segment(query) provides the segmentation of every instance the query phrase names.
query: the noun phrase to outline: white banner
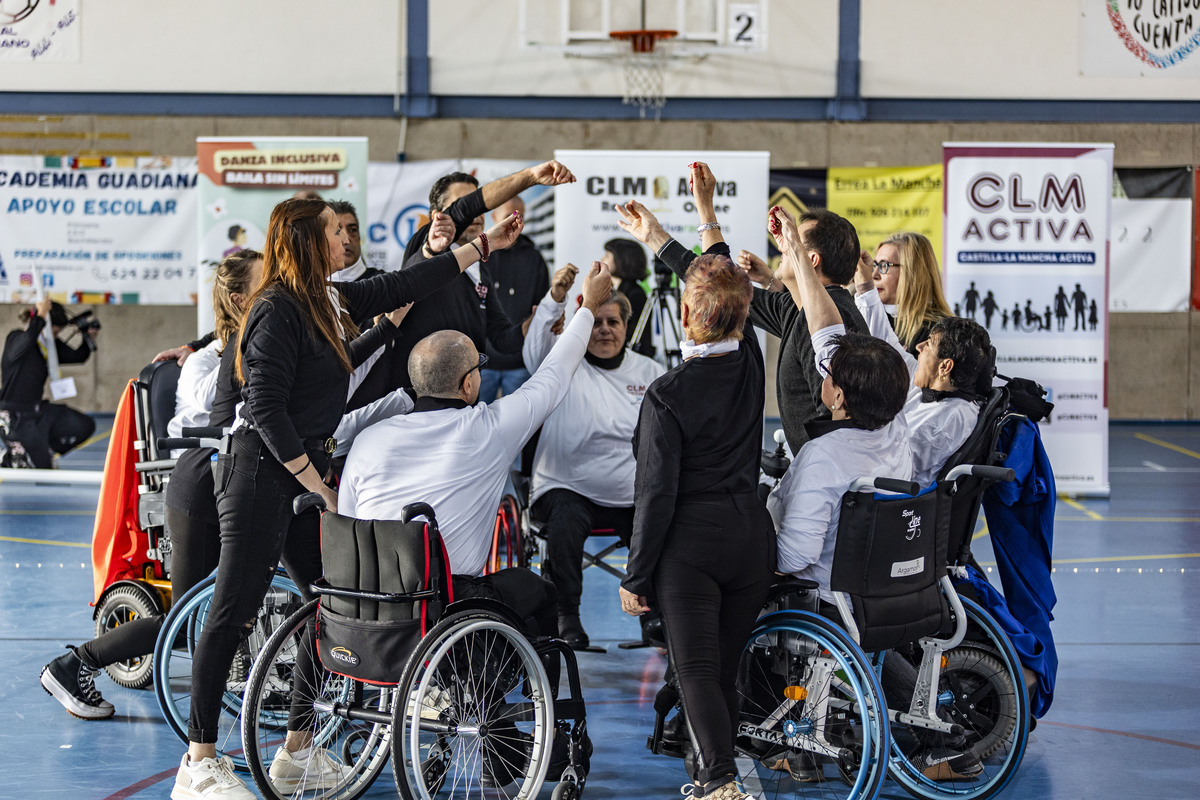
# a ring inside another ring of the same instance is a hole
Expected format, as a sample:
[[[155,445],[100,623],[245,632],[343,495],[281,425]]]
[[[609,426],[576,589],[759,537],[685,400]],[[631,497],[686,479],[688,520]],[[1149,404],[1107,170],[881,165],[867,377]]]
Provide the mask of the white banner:
[[[0,61],[25,62],[80,62],[81,43],[80,0],[3,0],[0,4]]]
[[[1110,294],[1109,309],[1115,312],[1180,312],[1189,310],[1191,266],[1192,200],[1176,198],[1113,198],[1112,213]]]
[[[998,353],[997,368],[1002,375],[1033,378],[1049,390],[1055,410],[1042,425],[1042,435],[1060,491],[1067,493],[1108,494],[1108,423],[1105,384],[1107,357],[1107,288],[1113,145],[983,144],[945,144],[946,198],[944,270],[947,298],[957,313],[985,324]]]
[[[69,303],[144,303],[181,304],[194,302],[196,259],[197,172],[195,158],[88,158],[0,156],[0,297],[6,302],[26,302],[33,296],[35,276],[40,271],[44,288],[56,299]]]
[[[1200,5],[1193,0],[1080,0],[1080,40],[1079,55],[1080,75],[1087,77],[1200,78],[1200,55],[1195,52],[1200,46]]]

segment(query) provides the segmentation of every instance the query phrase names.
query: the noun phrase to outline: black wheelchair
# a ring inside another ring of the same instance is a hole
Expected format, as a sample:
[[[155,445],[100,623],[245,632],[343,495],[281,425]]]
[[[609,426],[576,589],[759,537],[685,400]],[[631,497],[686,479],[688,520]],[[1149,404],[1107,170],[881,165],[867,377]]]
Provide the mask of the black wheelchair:
[[[254,782],[265,797],[351,800],[364,794],[390,761],[399,795],[406,798],[501,796],[535,797],[546,780],[558,781],[552,796],[557,800],[579,797],[587,780],[591,750],[575,655],[560,639],[527,635],[524,624],[506,605],[483,598],[454,601],[452,580],[433,509],[420,503],[406,506],[399,521],[366,521],[324,513],[321,522],[324,577],[311,588],[319,596],[295,613],[269,638],[250,673],[243,702],[242,743]],[[329,750],[340,763],[335,771],[319,776],[273,774],[272,767],[285,742]],[[321,502],[318,494],[297,497],[296,513]],[[564,664],[568,697],[559,696],[558,676]]]
[[[1004,630],[985,609],[957,591],[952,577],[971,561],[970,544],[983,491],[997,480],[1012,480],[1012,472],[997,466],[1005,457],[996,449],[1002,427],[1020,416],[1009,409],[1007,390],[999,387],[987,398],[973,433],[940,473],[937,484],[922,491],[914,482],[861,478],[842,497],[830,587],[836,602],[822,608],[815,582],[783,577],[775,587],[744,650],[739,669],[740,714],[736,724],[736,755],[745,790],[755,798],[875,798],[889,774],[912,795],[923,798],[988,798],[1004,790],[1022,761],[1032,720],[1020,662]],[[686,724],[665,722],[678,703],[678,690],[669,682],[657,696],[655,728],[647,743],[652,752],[689,757],[691,748]],[[781,454],[764,450],[764,472],[778,479]],[[951,768],[970,761],[970,775]]]

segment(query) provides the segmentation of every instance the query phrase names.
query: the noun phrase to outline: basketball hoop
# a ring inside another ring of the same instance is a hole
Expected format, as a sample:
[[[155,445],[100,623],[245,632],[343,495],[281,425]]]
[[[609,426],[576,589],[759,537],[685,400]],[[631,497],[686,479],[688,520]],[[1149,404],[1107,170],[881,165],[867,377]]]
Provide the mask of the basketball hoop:
[[[647,108],[654,109],[656,118],[666,102],[665,89],[665,68],[667,57],[664,48],[655,46],[677,37],[677,30],[626,30],[609,32],[609,37],[615,42],[629,44],[629,50],[620,49],[619,54],[624,68],[625,89],[623,104],[639,107],[641,117],[645,118]]]

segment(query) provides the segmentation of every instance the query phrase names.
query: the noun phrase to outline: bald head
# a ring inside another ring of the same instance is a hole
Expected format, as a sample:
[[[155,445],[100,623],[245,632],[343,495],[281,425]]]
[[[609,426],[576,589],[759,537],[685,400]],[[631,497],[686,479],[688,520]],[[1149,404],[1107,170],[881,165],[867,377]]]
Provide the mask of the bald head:
[[[518,211],[523,218],[525,214],[525,204],[519,196],[515,196],[492,211],[492,218],[494,223],[498,223],[511,215],[514,211]]]
[[[419,397],[431,397],[447,399],[458,398],[462,377],[478,363],[479,356],[471,339],[459,331],[444,330],[431,334],[420,341],[410,353],[408,367],[413,389]]]

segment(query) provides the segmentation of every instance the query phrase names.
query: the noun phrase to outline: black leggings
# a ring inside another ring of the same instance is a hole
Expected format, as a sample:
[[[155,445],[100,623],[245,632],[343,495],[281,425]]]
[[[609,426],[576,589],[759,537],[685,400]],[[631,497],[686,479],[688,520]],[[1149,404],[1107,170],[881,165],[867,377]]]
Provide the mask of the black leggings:
[[[187,515],[168,506],[166,510],[166,527],[171,543],[170,577],[173,601],[177,601],[188,591],[216,569],[220,545],[220,531],[216,524]],[[166,615],[158,615],[140,618],[114,628],[79,647],[88,661],[99,668],[153,653],[157,637]]]
[[[575,492],[565,489],[553,489],[548,491],[533,504],[537,516],[546,521],[543,531],[547,538],[547,555],[545,570],[557,589],[558,614],[563,615],[578,615],[583,581],[582,554],[586,540],[594,529],[612,529],[627,547],[631,535],[633,515],[633,507],[612,507],[602,506]]]
[[[756,495],[730,495],[719,501],[692,502],[678,507],[654,576],[654,602],[661,610],[670,657],[681,691],[685,713],[697,750],[698,773],[692,778],[703,784],[736,775],[734,748],[738,710],[736,679],[741,652],[765,602],[775,566],[776,552],[768,515]]]
[[[95,432],[96,423],[90,416],[62,404],[42,402],[35,411],[10,412],[16,417],[9,438],[22,443],[35,467],[46,469],[53,467],[52,452],[63,455],[87,439]]]
[[[221,550],[214,596],[194,658],[189,733],[190,741],[207,745],[217,741],[221,702],[232,660],[242,639],[249,633],[278,564],[281,559],[305,600],[311,599],[309,585],[321,575],[318,513],[312,509],[299,516],[292,514],[292,500],[307,490],[273,456],[256,432],[244,429],[234,433],[232,455],[224,457],[217,487]],[[302,648],[296,667],[303,674],[315,671],[309,648]],[[307,454],[320,473],[328,466],[325,454],[314,449]]]

